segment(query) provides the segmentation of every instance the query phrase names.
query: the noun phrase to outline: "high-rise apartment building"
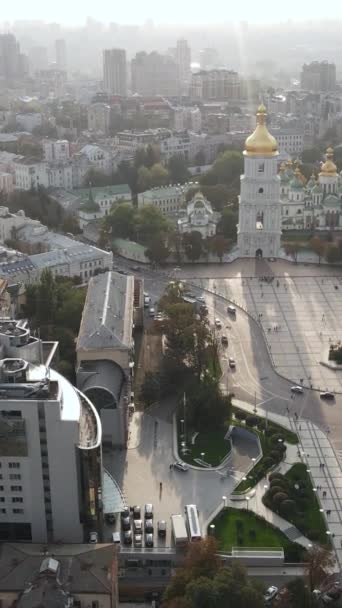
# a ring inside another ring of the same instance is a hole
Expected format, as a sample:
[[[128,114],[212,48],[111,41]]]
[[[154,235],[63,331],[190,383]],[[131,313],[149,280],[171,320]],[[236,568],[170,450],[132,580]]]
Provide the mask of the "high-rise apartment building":
[[[124,49],[113,48],[115,49],[107,49],[103,51],[103,72],[104,88],[107,93],[123,96],[127,96],[127,76],[126,53]]]
[[[58,344],[53,342],[45,343],[30,333],[25,321],[18,321],[0,318],[0,429],[1,433],[0,450],[0,540],[27,541],[43,543],[55,541],[81,543],[87,540],[89,531],[100,528],[100,502],[102,491],[101,422],[96,410],[88,398],[59,373],[51,368],[50,364]]]
[[[175,54],[179,72],[179,81],[181,93],[188,96],[189,91],[191,76],[191,50],[186,40],[185,39],[181,39],[177,41],[176,52]]]
[[[336,90],[336,68],[335,64],[325,61],[321,62],[315,61],[308,64],[304,64],[302,68],[301,77],[301,89],[317,92],[324,92]]]
[[[13,34],[0,34],[0,77],[6,81],[15,79],[23,75],[24,65],[24,59],[20,52],[20,46]]]
[[[36,71],[42,70],[46,70],[48,67],[48,57],[47,48],[43,46],[35,46],[30,49],[28,53],[29,65],[29,69],[31,74],[35,74]]]
[[[237,101],[240,97],[240,79],[238,73],[231,70],[222,69],[218,70],[201,71],[192,75],[190,94],[191,98],[195,100],[220,101]]]
[[[216,49],[212,48],[205,48],[200,51],[200,66],[202,70],[211,70],[217,68],[219,65],[219,59],[218,54]]]
[[[143,96],[149,96],[162,95],[168,97],[178,96],[179,92],[179,71],[176,61],[171,57],[166,55],[162,55],[155,51],[148,54],[144,51],[136,54],[131,63],[132,89],[132,93],[137,93]]]
[[[58,69],[62,70],[66,70],[67,68],[67,60],[66,47],[66,43],[64,39],[57,39],[55,42],[55,50],[56,64]]]

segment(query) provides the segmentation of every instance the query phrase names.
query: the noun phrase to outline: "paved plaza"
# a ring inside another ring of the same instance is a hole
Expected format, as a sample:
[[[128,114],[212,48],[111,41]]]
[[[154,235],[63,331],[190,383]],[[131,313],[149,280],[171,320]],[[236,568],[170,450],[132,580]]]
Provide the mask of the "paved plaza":
[[[336,372],[321,364],[327,356],[330,341],[342,340],[342,277],[291,277],[286,275],[278,279],[276,277],[269,283],[258,278],[196,279],[193,283],[236,302],[259,320],[264,331],[273,364],[277,372],[295,383],[303,381],[304,385],[323,390],[342,392],[342,372]]]

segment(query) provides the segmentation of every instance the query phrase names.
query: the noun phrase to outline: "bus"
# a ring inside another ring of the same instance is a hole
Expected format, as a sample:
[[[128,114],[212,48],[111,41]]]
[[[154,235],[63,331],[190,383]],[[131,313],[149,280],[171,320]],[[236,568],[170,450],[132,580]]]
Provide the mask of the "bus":
[[[201,540],[202,538],[201,530],[199,521],[197,505],[191,504],[185,506],[185,511],[186,519],[190,540],[190,541],[194,541]]]
[[[184,518],[181,514],[176,514],[171,516],[172,531],[174,542],[176,547],[183,547],[187,544],[188,540],[188,536]]]

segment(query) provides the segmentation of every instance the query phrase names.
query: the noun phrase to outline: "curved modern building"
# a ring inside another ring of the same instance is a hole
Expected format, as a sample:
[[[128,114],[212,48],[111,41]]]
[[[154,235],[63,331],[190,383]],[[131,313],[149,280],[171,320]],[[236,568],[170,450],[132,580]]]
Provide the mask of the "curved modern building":
[[[101,530],[102,512],[102,460],[101,449],[102,431],[100,418],[90,399],[49,366],[58,343],[45,343],[31,335],[25,322],[5,319],[0,320],[0,541],[10,540],[15,541],[79,543],[86,541],[90,530]]]

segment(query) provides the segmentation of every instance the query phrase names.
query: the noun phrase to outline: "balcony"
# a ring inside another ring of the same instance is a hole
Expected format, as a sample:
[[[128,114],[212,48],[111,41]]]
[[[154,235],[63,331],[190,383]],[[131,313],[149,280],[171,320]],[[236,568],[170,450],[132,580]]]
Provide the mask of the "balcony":
[[[79,423],[79,442],[78,447],[81,449],[93,449],[99,446],[101,442],[102,432],[100,419],[94,407],[88,399],[79,391],[77,391],[78,393],[81,405],[81,411]]]

